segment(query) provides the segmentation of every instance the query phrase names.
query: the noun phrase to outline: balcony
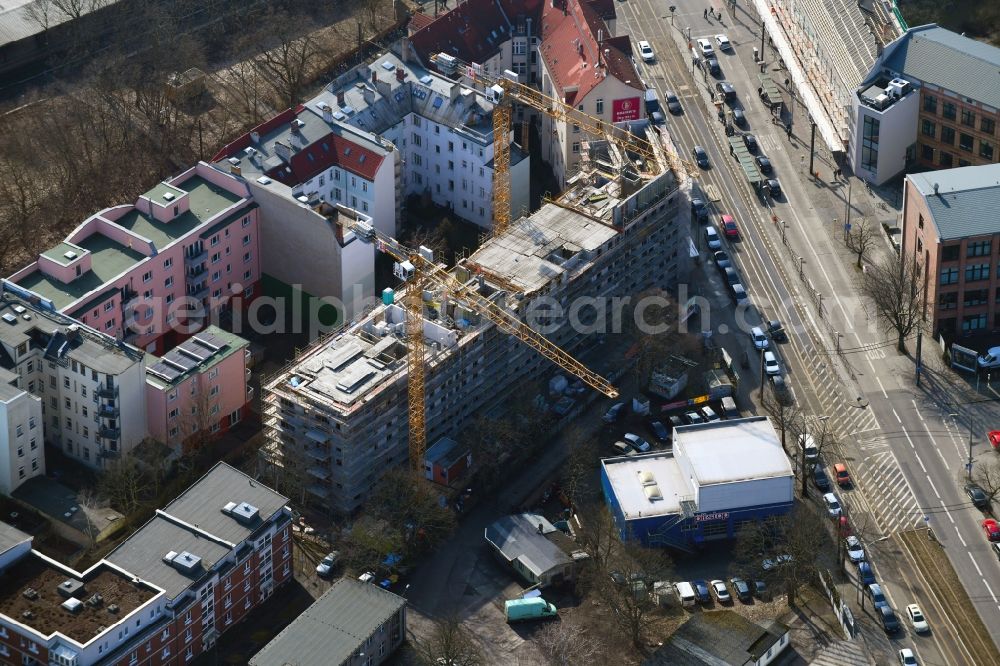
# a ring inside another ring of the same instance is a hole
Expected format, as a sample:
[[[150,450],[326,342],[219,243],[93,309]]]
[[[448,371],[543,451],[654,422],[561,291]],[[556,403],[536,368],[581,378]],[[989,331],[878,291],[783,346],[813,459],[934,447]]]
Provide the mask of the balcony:
[[[207,266],[204,262],[193,267],[190,267],[186,273],[186,279],[189,281],[193,280],[207,273]]]
[[[204,248],[199,251],[193,251],[189,249],[184,252],[184,260],[185,266],[193,266],[205,262],[209,253]]]
[[[98,456],[103,459],[116,459],[120,457],[120,452],[117,450],[102,448],[98,451]]]
[[[121,293],[122,304],[127,305],[137,299],[139,295],[137,291],[130,289],[123,289]]]
[[[120,429],[106,426],[101,426],[98,431],[99,436],[102,438],[112,440],[116,440],[120,438]]]
[[[99,406],[99,413],[101,417],[110,418],[117,418],[119,414],[119,409],[116,405],[111,405],[103,404]]]
[[[103,398],[107,399],[116,400],[119,394],[119,390],[117,386],[110,386],[103,384],[97,389],[96,394],[99,398]]]
[[[200,285],[189,287],[186,295],[191,298],[200,300],[208,296],[209,292],[209,288],[207,282],[202,282]]]

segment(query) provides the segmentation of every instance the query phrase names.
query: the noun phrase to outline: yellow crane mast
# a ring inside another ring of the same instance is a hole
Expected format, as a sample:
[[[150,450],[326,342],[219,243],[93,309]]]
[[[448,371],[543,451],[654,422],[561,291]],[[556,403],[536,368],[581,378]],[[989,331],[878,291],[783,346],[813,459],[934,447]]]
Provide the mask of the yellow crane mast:
[[[424,383],[425,376],[423,326],[423,288],[433,286],[447,292],[452,298],[489,319],[498,329],[517,338],[546,358],[591,387],[615,399],[619,394],[617,389],[609,382],[520,320],[517,316],[480,294],[474,286],[464,285],[448,272],[421,253],[407,247],[363,221],[347,221],[349,228],[363,241],[374,244],[378,250],[390,256],[404,267],[404,275],[409,272],[408,292],[405,298],[407,321],[409,422],[411,467],[416,471],[422,468],[426,442]]]

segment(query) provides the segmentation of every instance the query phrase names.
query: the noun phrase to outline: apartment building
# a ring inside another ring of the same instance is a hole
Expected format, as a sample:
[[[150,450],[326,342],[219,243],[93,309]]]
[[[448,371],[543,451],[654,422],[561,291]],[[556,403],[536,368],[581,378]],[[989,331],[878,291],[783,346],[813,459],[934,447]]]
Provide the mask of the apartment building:
[[[335,80],[319,95],[307,104],[307,108],[359,129],[377,134],[392,142],[402,154],[403,163],[397,196],[426,195],[433,203],[452,210],[461,218],[487,228],[492,227],[493,137],[492,104],[477,90],[387,52]],[[511,210],[516,215],[527,214],[529,206],[530,172],[528,156],[513,143],[510,164],[511,190]],[[337,200],[338,187],[317,195],[329,201]]]
[[[1000,227],[995,212],[1000,204],[1000,163],[980,166],[957,168],[907,175],[904,185],[902,251],[904,260],[913,262],[923,277],[925,293],[925,313],[933,334],[953,340],[962,336],[1000,329]]]
[[[261,454],[279,479],[301,486],[307,501],[328,510],[346,514],[358,509],[384,472],[408,461],[405,311],[393,302],[377,309],[357,324],[314,345],[263,387],[267,443]],[[490,240],[453,270],[455,278],[523,315],[535,300],[546,295],[565,305],[580,296],[610,297],[631,295],[652,287],[667,288],[686,276],[688,253],[688,208],[672,173],[630,181],[618,180],[595,187],[583,176],[562,196],[563,205],[547,204],[531,216],[514,222],[508,232]],[[424,330],[427,348],[426,403],[427,441],[457,436],[465,422],[482,407],[484,394],[492,405],[523,378],[550,366],[532,349],[499,331],[487,320],[445,294],[428,293]],[[558,318],[548,339],[573,353],[587,336]]]
[[[853,98],[850,159],[856,174],[876,184],[882,184],[909,168],[940,169],[997,163],[999,159],[997,125],[1000,120],[1000,86],[996,86],[996,76],[1000,63],[1000,48],[971,39],[932,24],[908,29],[900,38],[886,46]]]
[[[240,308],[256,295],[260,279],[260,245],[257,206],[251,201],[249,189],[242,181],[206,163],[201,163],[141,194],[135,204],[112,207],[92,215],[58,245],[40,254],[36,260],[4,281],[27,298],[37,298],[44,307],[63,313],[98,331],[153,353],[164,353],[207,320],[231,307],[236,296]]]
[[[212,646],[219,636],[268,599],[275,588],[291,578],[291,516],[284,497],[221,462],[107,556],[85,571],[76,571],[30,548],[30,538],[5,525],[0,525],[0,654],[7,663],[45,663],[63,666],[132,666],[185,664]]]
[[[26,451],[34,453],[32,442],[38,447],[38,470],[31,462],[31,473],[40,473],[44,468],[41,454],[43,439],[84,464],[99,470],[110,461],[128,453],[146,437],[146,412],[144,396],[145,359],[142,351],[22,297],[22,291],[5,284],[0,293],[0,367],[16,376],[16,387],[39,399],[42,418],[27,434]],[[0,429],[13,425],[10,420],[0,423]],[[15,425],[22,412],[12,412]]]
[[[419,17],[411,27],[409,41],[416,58],[427,67],[439,53],[479,66],[485,74],[496,77],[509,70],[517,74],[520,81],[604,121],[614,123],[638,120],[644,117],[642,102],[644,87],[632,60],[631,42],[627,35],[615,37],[615,3],[599,0],[472,0],[431,21]],[[578,169],[586,138],[575,125],[565,123],[517,105],[516,119],[539,123],[543,154],[561,184]],[[441,69],[443,60],[439,58],[436,66]]]
[[[204,438],[218,436],[242,420],[253,390],[246,385],[250,372],[247,363],[249,341],[211,325],[191,337],[160,358],[150,358],[146,370],[145,392],[148,434],[155,439],[185,453]]]
[[[29,479],[45,474],[44,443],[42,433],[43,418],[40,398],[18,387],[20,376],[0,366],[0,493],[10,496],[16,488]]]

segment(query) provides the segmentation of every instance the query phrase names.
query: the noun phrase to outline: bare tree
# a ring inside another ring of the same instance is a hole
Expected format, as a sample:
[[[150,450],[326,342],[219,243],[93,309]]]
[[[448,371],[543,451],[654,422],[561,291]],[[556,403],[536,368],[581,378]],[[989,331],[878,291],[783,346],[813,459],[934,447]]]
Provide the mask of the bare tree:
[[[286,106],[295,106],[300,100],[306,85],[325,57],[325,51],[309,33],[310,23],[305,17],[293,17],[283,11],[271,11],[260,24],[268,27],[252,36],[251,50],[261,53],[253,60],[263,76]]]
[[[43,33],[47,32],[52,26],[58,11],[54,4],[53,0],[35,0],[24,6],[24,12],[29,21],[33,23],[39,27]]]
[[[380,481],[377,490],[368,504],[373,517],[382,520],[404,535],[405,541],[411,552],[431,548],[449,536],[456,525],[454,514],[447,506],[442,506],[440,500],[442,493],[428,480],[406,468],[398,468],[388,472]]]
[[[606,572],[610,570],[610,563],[614,550],[620,542],[619,531],[610,511],[603,503],[582,508],[578,514],[581,520],[581,525],[578,532],[578,541],[589,555],[590,563],[595,571]]]
[[[838,443],[835,432],[831,426],[829,418],[822,418],[815,420],[819,425],[811,429],[805,424],[805,418],[803,414],[799,431],[797,446],[801,462],[800,467],[801,492],[803,497],[808,496],[808,478],[816,463],[812,464],[807,464],[803,438],[810,435],[816,448],[816,457],[818,461],[822,459],[823,452],[828,448],[838,448]]]
[[[800,430],[802,416],[799,409],[780,396],[776,395],[774,391],[766,392],[763,402],[763,406],[779,429],[782,447],[786,454],[793,455],[795,450],[790,451],[786,443],[788,433],[795,440]]]
[[[783,589],[787,595],[788,606],[794,605],[798,589],[804,584],[815,579],[819,567],[817,553],[831,552],[830,534],[823,518],[812,504],[800,503],[788,514],[781,516],[773,516],[745,527],[740,531],[735,548],[738,571],[764,581],[773,589]]]
[[[851,224],[851,229],[847,238],[848,247],[856,253],[857,257],[857,268],[862,268],[862,263],[864,255],[869,251],[878,238],[879,230],[878,225],[874,224],[867,218],[860,218]]]
[[[416,651],[420,662],[429,666],[484,666],[487,662],[476,636],[462,625],[456,616],[448,616],[434,621],[434,630],[427,639],[416,641]]]
[[[922,303],[924,296],[920,265],[894,255],[886,255],[881,261],[867,266],[862,282],[862,292],[874,302],[878,320],[882,327],[897,334],[897,348],[902,353],[906,353],[906,338],[920,326],[921,320]]]
[[[978,461],[973,469],[972,477],[972,481],[981,487],[988,497],[991,502],[1000,496],[1000,463],[995,458],[991,457],[990,459]]]
[[[584,433],[579,425],[574,424],[565,429],[560,435],[566,442],[570,453],[561,473],[561,484],[571,508],[574,513],[581,502],[587,479],[596,476],[597,464],[599,457],[597,449],[597,439]]]
[[[112,506],[125,515],[130,515],[141,506],[146,482],[141,469],[136,461],[130,457],[117,459],[106,468],[100,477],[98,484],[98,492],[109,500]]]
[[[588,633],[585,627],[564,621],[549,623],[535,635],[535,641],[550,663],[556,666],[574,666],[579,664],[598,663],[609,663],[602,640]]]

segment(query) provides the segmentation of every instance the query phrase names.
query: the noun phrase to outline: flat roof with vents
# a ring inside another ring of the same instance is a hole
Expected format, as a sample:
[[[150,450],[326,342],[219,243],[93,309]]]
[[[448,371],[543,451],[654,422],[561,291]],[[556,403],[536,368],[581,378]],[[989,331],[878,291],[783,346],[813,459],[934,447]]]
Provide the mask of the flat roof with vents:
[[[249,344],[245,339],[211,325],[182,343],[154,362],[151,362],[147,368],[147,381],[151,378],[165,385],[174,384],[197,370],[204,371],[238,350],[242,349]]]
[[[684,476],[678,463],[671,455],[659,452],[636,456],[628,456],[604,459],[602,464],[616,498],[627,519],[666,515],[680,514],[680,500],[691,498],[695,492],[693,487]]]

